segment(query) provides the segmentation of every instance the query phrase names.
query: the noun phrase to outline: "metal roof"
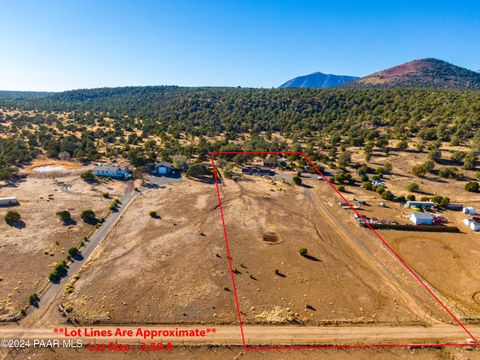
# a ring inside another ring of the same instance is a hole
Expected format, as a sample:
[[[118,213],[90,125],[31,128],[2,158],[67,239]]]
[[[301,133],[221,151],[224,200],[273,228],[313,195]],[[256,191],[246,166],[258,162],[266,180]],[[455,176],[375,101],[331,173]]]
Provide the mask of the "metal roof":
[[[428,220],[433,220],[433,216],[431,214],[427,213],[422,213],[416,212],[411,214],[417,218],[415,219]]]

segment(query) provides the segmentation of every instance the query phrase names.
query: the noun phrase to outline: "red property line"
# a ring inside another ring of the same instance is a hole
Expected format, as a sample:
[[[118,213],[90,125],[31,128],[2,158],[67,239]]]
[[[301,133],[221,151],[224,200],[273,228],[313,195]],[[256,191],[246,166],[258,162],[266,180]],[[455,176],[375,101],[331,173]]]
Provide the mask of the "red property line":
[[[231,276],[233,287],[238,317],[240,326],[242,341],[244,349],[246,348],[246,344],[241,316],[236,285],[233,271],[231,254],[228,240],[226,228],[221,200],[218,183],[216,166],[215,166],[213,154],[211,152],[210,156],[211,162],[213,169],[214,177],[216,188],[221,218],[223,229],[223,233],[226,243],[227,255],[229,264],[229,268]]]
[[[321,348],[340,348],[344,349],[353,348],[381,348],[404,347],[437,347],[450,346],[454,347],[473,346],[480,346],[479,342],[463,324],[434,293],[424,281],[420,277],[400,256],[380,235],[353,206],[333,184],[328,179],[313,163],[303,152],[269,152],[265,151],[255,152],[234,151],[224,152],[220,151],[210,152],[210,157],[213,169],[220,212],[227,252],[235,299],[244,349],[249,350],[281,350],[298,349]],[[214,160],[214,155],[238,155],[236,154],[249,155],[271,154],[278,155],[289,155],[293,154],[302,156],[313,168],[328,184],[349,207],[367,226],[380,241],[401,263],[408,271],[450,316],[465,332],[469,337],[475,341],[475,344],[416,344],[364,345],[314,345],[298,346],[276,347],[248,347],[245,341],[243,326],[232,264],[230,249],[219,188],[216,166]]]

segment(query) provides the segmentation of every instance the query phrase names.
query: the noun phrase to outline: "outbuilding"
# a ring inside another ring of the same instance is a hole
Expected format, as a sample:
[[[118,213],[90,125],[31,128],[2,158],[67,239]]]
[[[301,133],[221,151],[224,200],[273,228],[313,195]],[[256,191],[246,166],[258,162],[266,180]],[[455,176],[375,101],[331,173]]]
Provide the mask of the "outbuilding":
[[[16,197],[0,197],[0,206],[9,206],[18,205],[18,201]]]
[[[464,219],[464,224],[470,228],[472,230],[476,231],[480,231],[480,223],[474,220],[474,219],[473,219],[468,218]]]
[[[476,214],[476,209],[473,207],[464,207],[463,209],[463,213],[465,214],[474,215]]]
[[[428,213],[415,212],[413,213],[412,213],[409,219],[416,225],[432,225],[433,223],[433,217],[432,215]]]

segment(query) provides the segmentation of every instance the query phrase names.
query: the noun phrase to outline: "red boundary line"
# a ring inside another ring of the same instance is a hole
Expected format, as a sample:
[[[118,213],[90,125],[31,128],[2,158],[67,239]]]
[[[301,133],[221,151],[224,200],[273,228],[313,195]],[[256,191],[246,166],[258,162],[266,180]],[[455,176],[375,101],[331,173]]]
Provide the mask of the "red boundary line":
[[[291,151],[277,152],[260,151],[256,152],[238,151],[214,151],[209,153],[213,170],[224,236],[226,243],[227,252],[237,311],[240,327],[243,346],[245,350],[280,350],[326,348],[348,349],[385,348],[412,347],[458,347],[471,346],[480,347],[480,343],[463,324],[434,293],[424,281],[420,277],[400,256],[380,235],[365,219],[342,194],[314,164],[303,152],[295,152]],[[410,344],[346,345],[315,345],[297,346],[275,347],[248,347],[245,340],[243,326],[232,264],[230,249],[219,188],[217,172],[214,159],[214,155],[269,155],[267,154],[282,155],[299,155],[303,157],[349,207],[367,226],[380,241],[401,263],[410,273],[434,299],[465,332],[471,339],[475,341],[475,344],[455,344],[451,343],[437,344]]]

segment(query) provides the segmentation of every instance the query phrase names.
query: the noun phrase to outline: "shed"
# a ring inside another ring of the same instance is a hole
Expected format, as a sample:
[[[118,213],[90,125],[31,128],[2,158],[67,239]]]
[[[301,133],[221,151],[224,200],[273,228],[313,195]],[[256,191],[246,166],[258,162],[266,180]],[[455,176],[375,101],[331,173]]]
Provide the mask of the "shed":
[[[474,215],[476,214],[476,209],[472,207],[464,207],[463,209],[463,213],[465,214]]]
[[[432,225],[433,223],[433,217],[431,214],[427,213],[413,212],[415,213],[412,213],[409,219],[416,225]]]
[[[18,201],[16,197],[0,197],[0,206],[8,206],[17,205],[18,203]]]

